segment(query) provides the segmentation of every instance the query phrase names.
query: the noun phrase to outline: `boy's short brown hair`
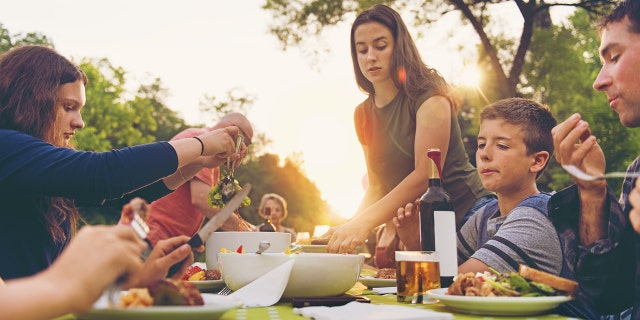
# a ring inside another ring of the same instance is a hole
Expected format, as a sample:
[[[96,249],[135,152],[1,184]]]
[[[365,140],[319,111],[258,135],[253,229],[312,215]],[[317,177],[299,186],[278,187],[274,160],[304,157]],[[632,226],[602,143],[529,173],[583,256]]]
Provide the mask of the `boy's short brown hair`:
[[[557,122],[548,107],[530,99],[518,98],[508,98],[496,102],[485,107],[480,114],[480,124],[485,120],[493,120],[500,119],[510,124],[520,127],[524,135],[524,141],[528,155],[541,151],[547,151],[549,155],[553,155],[554,149],[553,140],[551,132],[552,128],[556,126]],[[541,175],[544,170],[541,170],[537,176]]]

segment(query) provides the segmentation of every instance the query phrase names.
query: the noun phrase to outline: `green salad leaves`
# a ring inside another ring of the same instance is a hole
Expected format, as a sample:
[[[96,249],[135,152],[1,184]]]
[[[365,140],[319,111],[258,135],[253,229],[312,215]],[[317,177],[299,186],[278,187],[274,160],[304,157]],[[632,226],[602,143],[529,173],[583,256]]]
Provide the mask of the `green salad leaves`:
[[[486,272],[478,275],[481,280],[491,285],[500,295],[507,296],[537,297],[540,296],[554,296],[558,294],[558,291],[548,285],[533,281],[527,280],[515,272],[508,273],[501,273],[492,268],[489,268],[491,273]]]

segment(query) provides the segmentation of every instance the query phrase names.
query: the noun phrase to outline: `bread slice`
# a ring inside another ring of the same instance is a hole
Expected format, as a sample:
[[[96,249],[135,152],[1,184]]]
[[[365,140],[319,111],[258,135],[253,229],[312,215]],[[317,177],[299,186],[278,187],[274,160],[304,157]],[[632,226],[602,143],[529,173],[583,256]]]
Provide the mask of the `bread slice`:
[[[528,280],[545,284],[559,291],[565,292],[572,297],[577,288],[578,284],[577,282],[564,278],[553,275],[546,272],[535,269],[524,265],[519,265],[519,275]]]

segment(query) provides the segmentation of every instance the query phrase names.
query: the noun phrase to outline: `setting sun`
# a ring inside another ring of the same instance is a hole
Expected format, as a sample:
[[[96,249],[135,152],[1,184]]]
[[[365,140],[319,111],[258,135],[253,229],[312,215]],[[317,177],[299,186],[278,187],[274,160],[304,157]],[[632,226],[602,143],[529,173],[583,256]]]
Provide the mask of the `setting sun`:
[[[474,65],[469,64],[465,64],[459,74],[455,82],[462,86],[471,87],[477,88],[479,84],[482,79],[482,72]]]

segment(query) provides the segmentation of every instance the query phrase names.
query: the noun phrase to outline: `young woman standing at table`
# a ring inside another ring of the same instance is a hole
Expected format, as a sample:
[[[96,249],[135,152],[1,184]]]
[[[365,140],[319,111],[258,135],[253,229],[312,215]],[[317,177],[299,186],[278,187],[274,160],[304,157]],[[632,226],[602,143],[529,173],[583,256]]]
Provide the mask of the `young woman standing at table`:
[[[375,5],[358,15],[351,29],[351,54],[357,83],[360,89],[370,96],[355,109],[355,127],[365,155],[369,185],[354,218],[333,230],[327,249],[331,252],[351,252],[364,242],[375,227],[391,220],[399,206],[412,202],[425,192],[428,185],[428,167],[427,148],[437,148],[442,149],[443,173],[443,184],[453,199],[458,227],[462,224],[464,215],[473,208],[489,200],[490,193],[483,188],[475,169],[470,163],[463,144],[459,125],[455,116],[457,105],[449,86],[437,71],[425,65],[399,13],[384,5]]]
[[[86,76],[78,67],[52,49],[40,46],[24,46],[12,49],[0,56],[0,277],[6,280],[30,276],[47,269],[61,253],[75,231],[79,217],[74,201],[102,204],[120,199],[120,205],[135,194],[151,201],[170,192],[204,166],[213,167],[222,164],[228,155],[239,160],[240,154],[234,154],[234,143],[239,128],[230,127],[206,133],[197,137],[167,142],[158,142],[99,153],[73,150],[70,140],[77,129],[85,127],[80,112],[85,103]],[[175,261],[160,259],[152,263],[157,267],[158,277],[166,277],[167,271]],[[173,245],[175,250],[189,240],[185,237]],[[179,250],[182,259],[189,257],[190,250]]]

